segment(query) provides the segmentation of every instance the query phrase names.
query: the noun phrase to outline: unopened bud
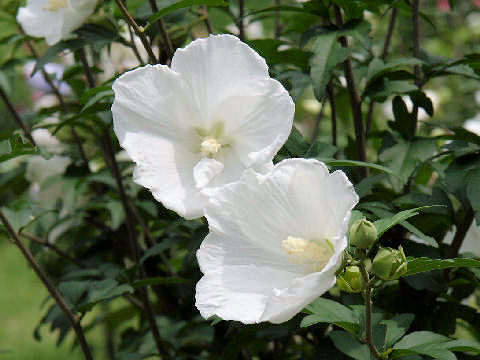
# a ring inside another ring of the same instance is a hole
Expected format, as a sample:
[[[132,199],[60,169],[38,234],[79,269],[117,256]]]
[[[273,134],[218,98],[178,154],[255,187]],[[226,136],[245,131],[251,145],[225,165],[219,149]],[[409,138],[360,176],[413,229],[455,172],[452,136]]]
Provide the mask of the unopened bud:
[[[360,249],[368,249],[372,245],[373,245],[376,240],[377,236],[377,232],[376,228],[372,223],[365,219],[361,219],[363,220],[358,220],[353,223],[350,229],[350,243]]]
[[[346,292],[355,293],[359,292],[365,289],[365,283],[358,266],[348,266],[342,273],[338,275],[337,280],[337,286],[342,290]]]
[[[393,280],[397,279],[403,275],[407,272],[407,261],[405,255],[401,246],[397,250],[390,248],[380,248],[375,257],[373,261],[372,267],[372,271],[379,277],[384,280]]]

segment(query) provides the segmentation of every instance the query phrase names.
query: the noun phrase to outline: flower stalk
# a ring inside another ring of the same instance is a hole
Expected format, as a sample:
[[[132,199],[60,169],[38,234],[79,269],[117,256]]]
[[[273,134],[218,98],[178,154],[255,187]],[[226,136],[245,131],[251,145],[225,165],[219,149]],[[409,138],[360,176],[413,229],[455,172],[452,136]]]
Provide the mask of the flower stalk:
[[[362,111],[362,100],[357,88],[353,72],[353,68],[350,56],[348,56],[344,63],[344,71],[351,104],[354,123],[355,136],[358,159],[363,162],[366,162],[366,145]],[[339,6],[334,3],[334,8],[337,25],[339,28],[343,28],[343,17]],[[343,47],[348,47],[347,37],[343,36],[339,40]],[[361,167],[361,172],[363,178],[368,176],[368,167]]]
[[[372,284],[365,266],[364,260],[361,260],[359,266],[365,285],[365,291],[364,295],[365,305],[365,316],[366,336],[365,340],[373,356],[377,359],[384,359],[380,353],[376,347],[373,340],[372,327],[371,321],[372,307],[372,301],[371,296]]]

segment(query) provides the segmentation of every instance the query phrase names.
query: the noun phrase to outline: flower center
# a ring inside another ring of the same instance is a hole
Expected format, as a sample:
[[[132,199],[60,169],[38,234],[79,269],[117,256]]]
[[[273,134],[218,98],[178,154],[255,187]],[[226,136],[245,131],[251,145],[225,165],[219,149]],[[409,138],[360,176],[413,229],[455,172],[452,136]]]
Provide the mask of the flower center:
[[[221,142],[215,138],[211,137],[205,137],[201,144],[201,152],[203,156],[207,157],[211,157],[219,151],[222,146]]]
[[[48,4],[43,7],[43,10],[54,12],[58,12],[58,10],[65,8],[68,4],[68,0],[49,0]]]
[[[282,241],[282,246],[287,256],[288,261],[293,264],[307,268],[310,272],[319,272],[324,268],[334,253],[333,245],[326,239],[319,241],[290,236],[287,239]]]

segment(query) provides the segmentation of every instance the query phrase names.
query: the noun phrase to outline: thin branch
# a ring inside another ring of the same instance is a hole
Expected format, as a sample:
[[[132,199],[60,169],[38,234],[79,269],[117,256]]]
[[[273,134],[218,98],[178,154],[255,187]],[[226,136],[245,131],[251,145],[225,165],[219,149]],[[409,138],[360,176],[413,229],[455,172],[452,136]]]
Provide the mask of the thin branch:
[[[383,48],[381,58],[383,60],[385,60],[388,54],[388,53],[391,43],[392,36],[395,28],[396,20],[398,13],[398,9],[395,7],[393,7],[386,36],[383,46]]]
[[[241,41],[245,41],[245,31],[244,18],[245,4],[245,0],[238,0],[239,11],[239,15],[237,21],[237,25],[239,32],[239,38]]]
[[[130,46],[132,49],[135,55],[141,66],[144,66],[145,64],[143,60],[135,43],[134,35],[132,30],[131,26],[128,26],[128,29],[130,38],[129,43],[130,41]]]
[[[351,104],[354,123],[355,136],[358,159],[363,162],[366,162],[366,145],[362,114],[362,101],[356,85],[350,55],[344,62],[344,71]],[[343,28],[343,19],[341,11],[338,5],[334,4],[334,10],[338,27]],[[343,36],[339,39],[343,47],[348,47],[347,37]],[[362,167],[361,170],[362,177],[368,177],[368,167]]]
[[[143,28],[139,27],[129,12],[122,0],[115,0],[118,6],[124,15],[126,19],[130,26],[134,29],[135,33],[139,36],[142,43],[150,58],[154,63],[158,63],[158,59],[153,52],[150,43],[146,37]]]
[[[10,101],[5,91],[1,85],[0,86],[0,96],[2,99],[5,105],[13,117],[17,124],[17,125],[21,127],[24,133],[24,134],[32,144],[32,145],[36,146],[36,143],[31,134],[31,130],[28,125],[24,122],[15,109],[13,105]]]
[[[319,112],[317,115],[316,119],[312,133],[311,141],[312,143],[317,139],[320,127],[321,121],[323,118],[326,100],[328,96],[324,96],[322,100],[321,107]]]
[[[147,240],[147,242],[150,247],[154,245],[156,242],[152,235],[148,226],[139,212],[130,199],[129,200],[129,204],[132,212],[143,231]],[[176,271],[172,268],[168,259],[162,251],[158,255],[168,270],[171,275],[176,275]]]
[[[61,108],[64,113],[66,110],[66,104],[60,91],[58,87],[54,83],[50,75],[46,71],[43,66],[41,70],[43,76],[46,81],[59,102]],[[82,143],[80,137],[75,129],[72,124],[71,129],[72,136],[78,148],[82,160],[88,168],[89,161]],[[25,43],[28,49],[34,58],[38,60],[39,56],[37,52],[31,42],[27,40]],[[20,27],[21,33],[25,35],[24,30]]]
[[[130,249],[134,260],[137,265],[140,279],[146,279],[146,272],[140,260],[140,255],[134,231],[133,215],[129,201],[126,194],[118,165],[115,159],[114,152],[108,132],[105,129],[103,136],[105,150],[107,155],[110,159],[112,173],[117,185],[117,186],[126,216],[126,223]],[[155,314],[146,288],[142,287],[139,290],[150,327],[157,349],[161,355],[166,355],[167,352],[164,347],[158,327]]]
[[[420,0],[413,0],[412,4],[413,20],[413,56],[419,59],[420,55],[420,49],[419,18],[419,14]],[[421,72],[420,65],[414,65],[415,84],[420,88],[422,84],[421,76]],[[418,106],[414,104],[412,114],[415,120],[415,125],[414,129],[418,128],[417,127],[418,117]]]
[[[75,333],[86,360],[94,360],[80,324],[80,319],[70,308],[61,294],[55,287],[34,257],[27,246],[22,241],[20,237],[10,224],[7,218],[0,209],[0,220],[4,225],[14,242],[21,251],[25,258],[43,283],[52,297],[60,308],[70,323]]]
[[[61,257],[66,259],[81,268],[86,268],[86,266],[76,259],[72,257],[59,248],[55,245],[33,234],[29,233],[25,231],[21,231],[20,235],[32,241],[50,249],[54,252]]]
[[[472,207],[469,205],[465,212],[463,219],[457,223],[456,227],[457,227],[455,235],[453,240],[448,250],[447,255],[449,258],[453,258],[457,257],[460,249],[467,233],[473,222],[475,217],[475,213]]]
[[[361,261],[359,266],[361,274],[364,280],[365,284],[365,321],[366,341],[372,355],[377,359],[382,359],[382,357],[375,345],[373,340],[371,318],[372,310],[371,289],[371,285],[368,273],[365,268],[363,261]]]
[[[331,111],[332,134],[332,144],[333,146],[337,146],[337,122],[336,103],[335,96],[332,84],[330,82],[327,86],[327,93],[329,100]]]
[[[205,17],[204,21],[208,32],[210,34],[214,34],[214,32],[212,24],[208,15],[207,5],[201,5],[200,8],[202,12]]]
[[[134,225],[132,209],[124,187],[120,171],[115,156],[115,152],[113,148],[111,139],[107,129],[104,129],[102,136],[103,147],[105,154],[105,159],[110,168],[112,174],[115,180],[122,204],[125,212],[126,218],[127,236],[132,256],[137,266],[139,272],[139,276],[142,280],[146,278],[146,272],[140,260],[140,255],[134,230]],[[164,355],[168,354],[163,344],[156,320],[154,309],[148,295],[148,290],[142,286],[139,290],[150,327],[159,354]],[[86,56],[82,64],[91,88],[94,88],[96,84],[90,73],[90,68]]]
[[[174,52],[174,48],[169,34],[164,21],[163,18],[159,18],[157,22],[159,30],[167,49],[167,55],[168,59],[172,59]],[[159,10],[157,5],[156,0],[149,0],[149,3],[153,13],[157,13]]]
[[[85,269],[87,266],[76,259],[67,254],[56,246],[41,238],[33,234],[31,234],[23,230],[19,235],[20,235],[30,240],[48,248],[55,252],[58,255],[75,264],[81,268]],[[122,296],[133,305],[137,307],[142,310],[144,309],[143,304],[138,300],[129,294],[125,292]]]
[[[78,50],[78,54],[83,67],[89,88],[91,89],[95,88],[96,84],[95,78],[90,68],[90,66],[87,59],[86,52],[84,47],[82,47]]]
[[[384,41],[382,53],[380,58],[384,61],[387,57],[391,42],[392,37],[395,27],[398,11],[396,7],[393,7],[386,36]],[[370,101],[366,121],[366,138],[370,132],[372,119],[375,103],[374,101]]]
[[[280,14],[280,10],[276,9],[275,11],[274,18],[274,37],[275,39],[279,39],[281,35],[282,29],[281,18]],[[275,6],[277,6],[277,7],[281,5],[281,0],[275,0]]]

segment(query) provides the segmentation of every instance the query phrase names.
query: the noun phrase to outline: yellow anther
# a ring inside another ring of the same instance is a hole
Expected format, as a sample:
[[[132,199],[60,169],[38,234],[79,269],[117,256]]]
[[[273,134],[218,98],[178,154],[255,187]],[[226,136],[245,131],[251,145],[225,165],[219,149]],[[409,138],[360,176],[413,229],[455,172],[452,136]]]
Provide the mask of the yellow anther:
[[[48,4],[43,7],[43,10],[54,12],[58,12],[59,10],[67,7],[68,5],[68,0],[49,0]]]
[[[202,141],[201,146],[201,151],[202,155],[206,157],[210,157],[217,153],[223,145],[216,139],[211,137],[207,137]]]
[[[282,241],[282,246],[287,256],[288,261],[293,264],[303,267],[312,272],[319,272],[324,268],[334,253],[333,247],[329,241],[325,239],[326,240],[317,241],[296,237],[289,236],[287,239]]]

